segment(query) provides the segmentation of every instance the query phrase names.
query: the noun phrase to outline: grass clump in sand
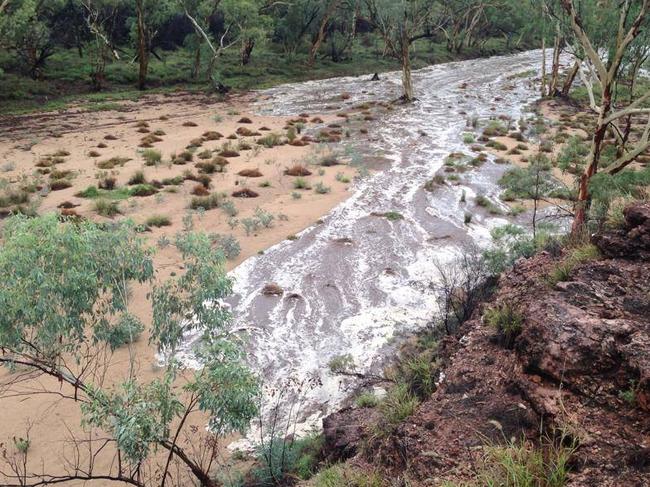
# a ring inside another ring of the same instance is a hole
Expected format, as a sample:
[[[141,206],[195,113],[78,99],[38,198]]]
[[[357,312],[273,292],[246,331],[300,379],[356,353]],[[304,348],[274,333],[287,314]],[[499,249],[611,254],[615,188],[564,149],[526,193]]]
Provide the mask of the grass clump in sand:
[[[162,227],[171,225],[171,220],[168,216],[162,215],[153,215],[146,220],[145,225],[149,227]]]
[[[107,160],[101,161],[96,164],[98,168],[106,170],[113,169],[116,167],[122,167],[132,159],[125,157],[114,157]]]
[[[112,217],[121,214],[118,202],[116,201],[111,201],[103,198],[96,201],[93,206],[93,210],[102,216],[107,217]]]
[[[283,141],[282,136],[276,133],[270,133],[258,139],[257,142],[258,144],[268,148],[274,148],[272,147],[283,145]]]
[[[304,166],[300,164],[294,164],[292,167],[285,169],[284,174],[290,176],[296,176],[301,177],[308,176],[312,175],[312,172]]]
[[[196,196],[191,200],[190,205],[190,209],[197,210],[201,208],[205,210],[209,210],[214,209],[220,207],[223,199],[220,194],[215,193],[210,195],[202,196]]]
[[[318,182],[314,187],[314,191],[318,194],[326,194],[330,192],[331,188],[327,186],[322,182]]]
[[[30,197],[28,192],[22,190],[18,191],[18,190],[9,189],[0,194],[0,208],[5,208],[14,205],[18,205],[25,204],[29,202]]]
[[[132,175],[128,181],[128,185],[136,185],[145,184],[147,183],[146,178],[143,171],[139,170]]]
[[[142,152],[142,156],[145,161],[145,166],[155,166],[159,164],[162,160],[162,155],[160,151],[153,149],[146,149]]]
[[[296,189],[307,190],[311,189],[309,182],[305,179],[301,177],[297,177],[293,182],[293,188]]]

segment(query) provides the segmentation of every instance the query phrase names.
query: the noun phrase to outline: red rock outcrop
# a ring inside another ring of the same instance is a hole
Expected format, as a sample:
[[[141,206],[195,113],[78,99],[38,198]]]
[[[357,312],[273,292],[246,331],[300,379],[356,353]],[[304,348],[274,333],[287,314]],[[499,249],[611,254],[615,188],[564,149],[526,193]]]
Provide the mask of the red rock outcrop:
[[[540,439],[540,429],[567,428],[580,442],[572,462],[568,486],[650,486],[650,204],[625,209],[626,226],[619,231],[596,235],[593,240],[604,257],[579,264],[571,272],[568,280],[551,286],[546,278],[562,259],[543,252],[528,260],[522,261],[502,277],[495,298],[483,307],[504,303],[516,308],[524,316],[524,324],[512,350],[504,349],[495,338],[495,331],[481,321],[481,313],[463,325],[460,339],[447,337],[441,345],[445,378],[436,392],[398,429],[391,442],[394,453],[366,451],[364,458],[357,456],[356,463],[379,463],[390,478],[408,474],[415,484],[438,485],[444,480],[466,480],[472,478],[480,461],[480,448],[487,440],[497,442],[522,436],[534,441]],[[326,439],[331,449],[343,445],[347,456],[356,452],[355,445],[367,439],[358,412],[349,409],[328,420]],[[337,433],[354,432],[345,439],[337,438]],[[347,428],[339,427],[348,420]]]

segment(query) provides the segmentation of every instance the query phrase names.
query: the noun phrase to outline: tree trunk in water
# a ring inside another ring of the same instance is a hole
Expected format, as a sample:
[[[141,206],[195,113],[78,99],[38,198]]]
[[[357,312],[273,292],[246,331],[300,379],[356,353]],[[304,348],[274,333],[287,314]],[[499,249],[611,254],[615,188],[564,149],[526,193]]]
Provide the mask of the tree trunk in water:
[[[409,102],[414,100],[414,94],[412,82],[411,66],[410,59],[410,55],[408,46],[403,49],[402,58],[402,71],[403,93],[403,100]]]
[[[557,88],[558,84],[559,75],[560,53],[561,37],[560,28],[558,23],[556,28],[557,30],[554,43],[553,58],[553,62],[551,78],[548,94],[553,97],[557,96],[558,90]]]
[[[546,49],[545,38],[542,38],[542,68],[541,91],[541,96],[542,98],[546,97]]]
[[[589,181],[597,172],[602,148],[602,144],[607,132],[607,124],[603,123],[610,113],[612,100],[611,83],[604,87],[601,107],[596,128],[592,142],[592,147],[588,165],[581,176],[579,184],[579,191],[576,206],[576,211],[572,229],[572,235],[577,236],[581,233],[586,222],[587,213],[589,202]]]
[[[138,51],[139,62],[139,66],[138,89],[142,90],[146,89],[146,81],[148,69],[148,43],[146,37],[146,30],[145,25],[143,0],[137,0],[136,4],[137,14]]]
[[[241,56],[241,63],[243,67],[249,64],[251,57],[251,55],[255,45],[255,40],[251,38],[248,38],[242,41]]]
[[[571,88],[574,82],[579,70],[580,65],[578,61],[576,61],[567,75],[561,93],[562,97],[568,97]]]

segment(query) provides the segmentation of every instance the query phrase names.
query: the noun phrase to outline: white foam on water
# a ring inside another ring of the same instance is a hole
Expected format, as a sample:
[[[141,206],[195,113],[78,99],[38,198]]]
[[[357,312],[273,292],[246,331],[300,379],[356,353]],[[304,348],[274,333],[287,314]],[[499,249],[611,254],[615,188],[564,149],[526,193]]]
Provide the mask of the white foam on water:
[[[230,273],[235,282],[232,302],[236,325],[254,327],[248,346],[250,366],[260,374],[267,385],[280,387],[286,377],[318,377],[322,384],[305,392],[299,431],[307,431],[318,424],[323,415],[336,410],[351,389],[341,386],[341,379],[330,374],[328,364],[333,357],[351,354],[359,372],[377,372],[386,350],[393,346],[395,339],[428,325],[439,309],[434,285],[439,278],[433,262],[448,262],[456,255],[458,242],[432,239],[430,233],[443,224],[484,248],[491,244],[490,231],[508,220],[476,213],[470,225],[464,223],[465,206],[459,203],[463,190],[470,205],[479,191],[499,206],[499,189],[493,177],[483,173],[479,168],[465,175],[471,182],[425,194],[422,186],[443,166],[445,155],[455,151],[469,152],[460,139],[467,130],[465,116],[488,117],[504,113],[517,121],[526,105],[537,98],[537,90],[528,80],[509,76],[540,67],[540,52],[432,66],[413,73],[419,100],[416,104],[383,113],[381,122],[372,125],[373,140],[355,148],[365,156],[384,155],[389,165],[354,185],[353,194],[325,217],[323,223],[304,230],[294,242],[283,242],[241,264]],[[350,77],[285,85],[262,92],[259,112],[290,117],[300,112],[321,113],[335,103],[346,109],[365,101],[396,99],[400,94],[400,73],[387,73],[379,83],[368,83],[368,77]],[[283,298],[260,296],[263,285],[275,281],[286,291]],[[370,214],[397,210],[405,218],[392,222]],[[187,363],[197,366],[189,344],[180,354]],[[334,241],[344,237],[352,239],[351,246]],[[348,93],[351,99],[341,102],[339,94]],[[260,431],[252,431],[250,438],[253,442]],[[461,109],[469,115],[458,115]]]

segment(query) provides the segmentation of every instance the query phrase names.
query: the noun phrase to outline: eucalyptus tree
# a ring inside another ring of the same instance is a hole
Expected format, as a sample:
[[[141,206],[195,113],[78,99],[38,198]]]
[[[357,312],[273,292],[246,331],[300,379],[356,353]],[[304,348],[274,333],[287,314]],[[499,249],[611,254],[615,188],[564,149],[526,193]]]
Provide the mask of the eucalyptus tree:
[[[321,0],[322,13],[318,31],[314,37],[309,53],[308,66],[313,67],[319,49],[322,43],[325,38],[326,30],[331,20],[334,16],[337,10],[343,2],[343,0]]]
[[[256,45],[265,41],[268,32],[272,24],[271,20],[265,12],[266,2],[263,0],[223,0],[221,7],[226,25],[230,30],[229,34],[232,39],[240,44],[240,60],[242,65],[247,65],[250,61],[251,55],[253,50]]]
[[[637,40],[650,14],[650,0],[605,1],[593,6],[593,12],[599,19],[608,18],[613,19],[606,26],[600,21],[594,23],[601,32],[609,27],[612,32],[604,38],[607,51],[599,49],[598,40],[603,38],[594,35],[589,22],[575,0],[561,0],[561,6],[566,14],[576,41],[581,47],[590,63],[590,79],[583,75],[586,87],[589,92],[591,109],[597,114],[596,125],[592,136],[591,149],[584,172],[580,177],[577,207],[573,227],[574,234],[581,231],[584,226],[589,198],[589,182],[599,169],[603,144],[608,131],[612,130],[618,142],[622,142],[622,130],[619,124],[620,120],[631,115],[648,115],[648,121],[639,140],[631,146],[627,146],[616,160],[605,169],[608,173],[615,174],[625,168],[650,146],[650,109],[645,104],[650,98],[650,90],[642,94],[622,108],[615,107],[614,96],[621,73],[621,68],[626,57]],[[597,101],[594,93],[594,86],[598,91],[599,96]]]
[[[54,54],[55,45],[53,41],[51,29],[47,21],[56,11],[61,9],[65,4],[64,0],[5,0],[0,6],[0,46],[15,53],[30,76],[34,79],[38,79],[41,75],[47,59]]]
[[[476,41],[476,36],[482,26],[487,23],[487,18],[486,14],[488,8],[502,8],[506,2],[502,0],[449,0],[444,2],[445,14],[445,23],[440,27],[447,40],[447,48],[450,52],[459,53],[465,48],[472,46]]]
[[[163,281],[156,278],[151,251],[129,223],[102,226],[88,222],[60,222],[54,214],[37,218],[11,217],[5,224],[0,259],[3,284],[0,288],[0,363],[13,373],[1,375],[0,398],[9,398],[30,391],[35,379],[44,386],[42,392],[58,399],[54,407],[80,407],[84,426],[92,442],[71,432],[72,454],[66,456],[66,450],[48,452],[59,461],[60,471],[36,470],[41,462],[29,463],[27,448],[22,449],[23,458],[18,461],[5,451],[1,457],[0,480],[4,485],[31,486],[78,481],[104,480],[139,486],[190,485],[217,486],[213,473],[222,436],[245,429],[256,412],[258,381],[244,365],[240,341],[231,325],[231,317],[221,300],[231,292],[231,282],[224,272],[222,255],[205,235],[192,233],[178,235],[174,244],[184,260],[184,274]],[[151,344],[168,358],[160,374],[150,381],[141,378],[131,346],[145,328]],[[192,373],[171,358],[189,331],[201,335],[195,351],[203,367]],[[133,314],[132,287],[138,284],[152,286],[148,301],[137,306],[150,306],[148,326]],[[110,380],[106,373],[114,364],[116,347],[129,346],[128,368],[123,378]],[[201,413],[209,418],[209,430],[189,429],[188,417]],[[181,440],[186,434],[193,438],[187,448]],[[40,381],[41,376],[55,381]]]
[[[319,14],[321,10],[320,0],[294,0],[290,2],[271,2],[265,9],[266,13],[271,16],[274,21],[273,33],[272,34],[273,39],[281,45],[285,53],[291,55],[295,54],[302,45],[306,36],[313,30],[318,21]]]
[[[132,20],[133,25],[132,34],[135,43],[139,67],[138,78],[138,89],[143,90],[146,88],[150,56],[154,39],[161,34],[160,29],[171,16],[174,13],[172,0],[135,0],[135,9],[134,16]]]
[[[402,67],[402,80],[403,92],[402,99],[407,102],[414,100],[415,96],[412,82],[410,50],[414,42],[420,39],[432,37],[442,24],[442,7],[436,0],[365,0],[365,5],[369,19],[384,41],[387,53],[399,61]]]
[[[93,86],[96,90],[101,90],[105,82],[105,70],[108,59],[120,60],[120,55],[111,35],[111,31],[120,8],[124,6],[126,0],[77,0],[84,9],[84,16],[86,25],[93,38],[90,47],[91,79]]]
[[[217,72],[217,63],[224,51],[240,43],[240,57],[242,65],[248,64],[255,44],[264,39],[271,22],[265,13],[265,3],[261,0],[176,0],[182,10],[191,23],[196,33],[207,45],[211,52],[208,68],[208,74],[214,89],[220,92],[225,92],[229,89],[222,83]],[[224,18],[224,29],[216,37],[212,34],[209,23],[211,17],[218,13]]]

